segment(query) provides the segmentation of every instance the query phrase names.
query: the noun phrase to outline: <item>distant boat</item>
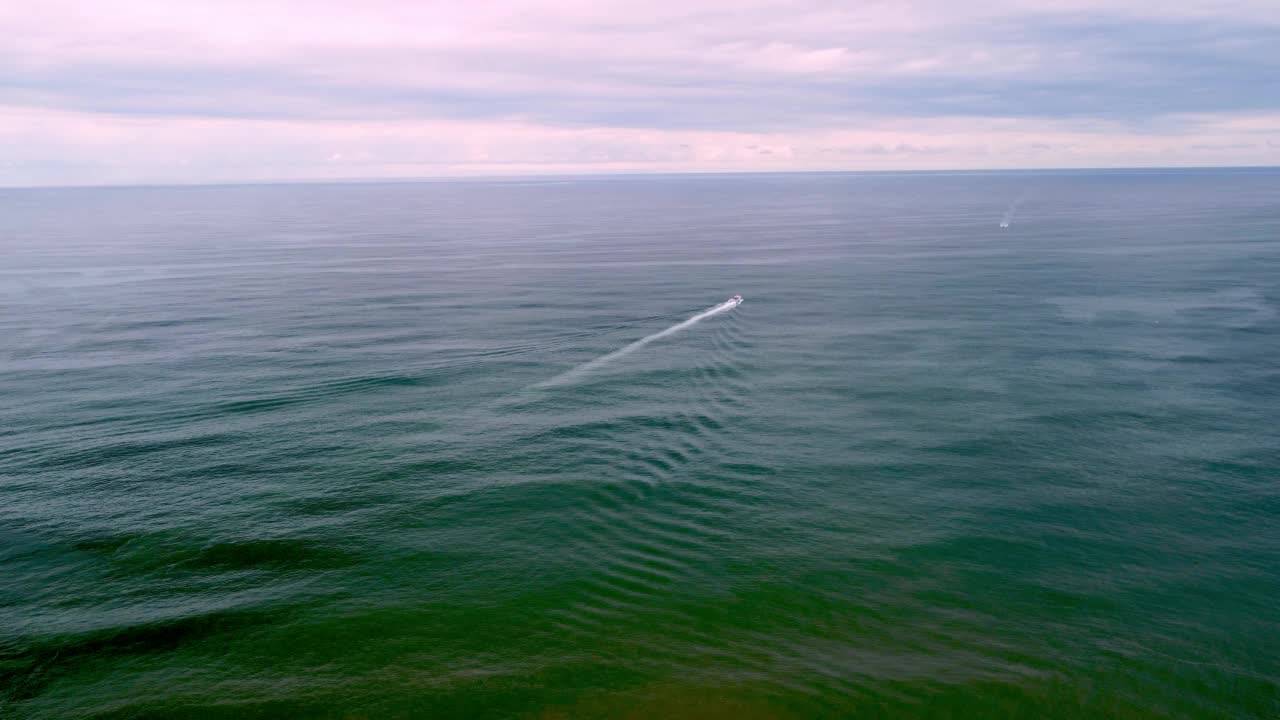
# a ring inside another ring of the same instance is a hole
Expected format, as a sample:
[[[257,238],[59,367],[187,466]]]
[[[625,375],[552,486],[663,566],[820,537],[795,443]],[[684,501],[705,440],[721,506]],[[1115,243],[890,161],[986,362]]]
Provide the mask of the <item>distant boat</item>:
[[[1010,224],[1008,221],[1003,221],[1001,222],[1000,223],[1000,227],[1003,228],[1008,228]]]
[[[743,302],[743,297],[739,294],[740,295],[735,295],[730,298],[727,302],[731,303],[735,306]]]

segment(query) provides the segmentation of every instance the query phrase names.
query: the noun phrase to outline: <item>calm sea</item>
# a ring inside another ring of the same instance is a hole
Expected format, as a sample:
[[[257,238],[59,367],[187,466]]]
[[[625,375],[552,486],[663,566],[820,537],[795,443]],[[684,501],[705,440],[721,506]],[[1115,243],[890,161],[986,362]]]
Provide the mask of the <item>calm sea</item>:
[[[1280,716],[1280,170],[909,175],[780,175],[0,191],[0,716],[19,718],[1274,718]]]

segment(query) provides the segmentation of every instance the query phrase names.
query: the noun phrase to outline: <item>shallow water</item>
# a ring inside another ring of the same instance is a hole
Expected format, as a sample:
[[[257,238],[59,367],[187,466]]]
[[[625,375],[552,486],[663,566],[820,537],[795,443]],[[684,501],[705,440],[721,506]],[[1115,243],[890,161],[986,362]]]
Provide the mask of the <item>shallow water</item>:
[[[0,190],[0,715],[29,718],[291,717],[1274,717],[1280,714],[1280,284],[1280,171],[730,176],[122,189]],[[745,303],[623,353],[617,352],[738,294]]]

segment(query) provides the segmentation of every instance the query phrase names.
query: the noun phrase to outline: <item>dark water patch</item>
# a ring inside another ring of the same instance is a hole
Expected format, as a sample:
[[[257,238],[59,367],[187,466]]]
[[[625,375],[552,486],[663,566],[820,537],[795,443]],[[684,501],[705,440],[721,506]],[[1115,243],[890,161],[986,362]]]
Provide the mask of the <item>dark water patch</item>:
[[[192,437],[162,440],[107,441],[88,449],[61,452],[56,448],[42,448],[30,463],[36,467],[51,470],[65,470],[88,469],[113,464],[151,460],[156,456],[189,453],[195,451],[205,452],[221,446],[227,446],[244,437],[242,433],[224,432],[198,435]]]
[[[217,409],[217,413],[238,413],[257,412],[271,410],[293,404],[300,401],[295,397],[280,397],[249,400],[235,401],[222,404]]]
[[[195,556],[177,563],[177,567],[196,571],[228,569],[270,568],[284,571],[339,568],[359,562],[359,558],[348,549],[332,545],[294,539],[258,539],[233,542],[220,542],[202,548]]]
[[[101,665],[134,656],[171,653],[184,647],[279,622],[285,619],[291,611],[280,609],[238,609],[217,611],[170,620],[107,629],[88,633],[32,639],[14,639],[0,644],[0,707],[35,697],[50,684],[92,665]]]
[[[105,328],[112,332],[121,332],[146,331],[156,330],[193,325],[207,325],[227,320],[225,316],[206,316],[192,315],[159,319],[114,321]]]
[[[329,399],[345,395],[387,388],[420,387],[428,387],[443,381],[443,378],[428,376],[384,376],[378,377],[354,378],[326,383],[297,390],[289,393],[271,397],[232,401],[220,404],[214,410],[218,413],[250,413],[271,410],[290,405]]]
[[[92,537],[76,540],[71,544],[74,549],[81,552],[109,555],[113,554],[140,536],[136,534],[120,534]]]
[[[124,354],[154,352],[168,347],[171,343],[155,339],[145,338],[120,338],[112,337],[93,336],[79,341],[66,348],[63,352],[78,353]]]
[[[224,578],[231,584],[233,574],[241,584],[250,576],[236,575],[244,571],[258,571],[260,580],[278,579],[293,573],[313,573],[354,566],[362,561],[358,548],[362,540],[354,535],[342,542],[332,539],[262,537],[224,540],[206,540],[197,531],[170,529],[144,532],[84,534],[62,545],[92,559],[88,564],[75,561],[68,567],[113,582],[122,582],[126,588],[134,581],[163,583],[178,588],[190,582],[202,583],[206,579]]]

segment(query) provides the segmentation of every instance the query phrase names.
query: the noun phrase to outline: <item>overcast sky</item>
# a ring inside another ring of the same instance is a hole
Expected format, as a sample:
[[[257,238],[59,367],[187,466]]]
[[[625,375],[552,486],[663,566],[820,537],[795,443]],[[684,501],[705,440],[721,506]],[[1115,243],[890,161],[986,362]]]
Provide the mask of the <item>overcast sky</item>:
[[[475,0],[442,2],[397,0],[116,0],[0,2],[0,185],[86,184],[609,172],[943,169],[1150,166],[1280,165],[1280,0],[927,0],[896,2],[801,0]]]

